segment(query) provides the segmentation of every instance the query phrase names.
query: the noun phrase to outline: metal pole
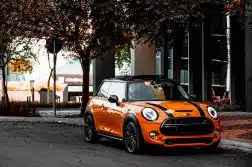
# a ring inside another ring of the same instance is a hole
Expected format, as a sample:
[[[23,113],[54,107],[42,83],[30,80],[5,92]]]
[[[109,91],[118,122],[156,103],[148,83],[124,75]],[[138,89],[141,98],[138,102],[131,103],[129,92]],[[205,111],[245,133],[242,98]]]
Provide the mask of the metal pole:
[[[54,41],[54,54],[53,58],[54,66],[53,78],[54,82],[53,81],[54,85],[53,100],[53,107],[54,113],[54,117],[56,117],[56,57],[55,46],[55,42],[56,42],[54,39],[53,43]]]
[[[227,66],[227,71],[226,86],[226,92],[228,92],[228,96],[232,102],[231,91],[232,91],[231,88],[231,51],[230,53],[231,47],[231,41],[230,37],[231,39],[230,32],[231,32],[230,29],[230,15],[229,13],[226,17],[227,26],[226,30],[227,38],[227,57],[228,61]]]

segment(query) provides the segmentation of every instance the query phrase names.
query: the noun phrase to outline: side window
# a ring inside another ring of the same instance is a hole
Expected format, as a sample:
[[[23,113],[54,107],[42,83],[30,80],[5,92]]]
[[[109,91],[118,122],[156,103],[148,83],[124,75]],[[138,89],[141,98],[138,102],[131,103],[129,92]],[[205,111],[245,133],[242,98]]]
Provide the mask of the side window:
[[[108,98],[110,95],[114,95],[118,96],[119,101],[121,101],[126,98],[126,92],[125,94],[126,90],[126,83],[120,82],[112,82],[108,93]]]
[[[108,97],[107,93],[108,95],[108,91],[111,84],[111,82],[103,82],[103,83],[99,90],[97,94],[98,97],[107,98]]]

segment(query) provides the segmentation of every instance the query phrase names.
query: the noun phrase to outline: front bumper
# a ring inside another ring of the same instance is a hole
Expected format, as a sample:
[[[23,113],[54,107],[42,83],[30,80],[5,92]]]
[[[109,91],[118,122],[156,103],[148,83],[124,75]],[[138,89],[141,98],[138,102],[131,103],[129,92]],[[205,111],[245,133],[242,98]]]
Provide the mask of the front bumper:
[[[141,123],[141,127],[144,140],[148,143],[151,144],[157,145],[161,145],[165,147],[201,147],[210,146],[214,144],[219,142],[221,138],[221,130],[220,121],[215,121],[217,122],[213,122],[214,128],[213,132],[209,134],[200,135],[200,134],[195,135],[169,136],[163,135],[160,131],[160,124],[152,123]]]

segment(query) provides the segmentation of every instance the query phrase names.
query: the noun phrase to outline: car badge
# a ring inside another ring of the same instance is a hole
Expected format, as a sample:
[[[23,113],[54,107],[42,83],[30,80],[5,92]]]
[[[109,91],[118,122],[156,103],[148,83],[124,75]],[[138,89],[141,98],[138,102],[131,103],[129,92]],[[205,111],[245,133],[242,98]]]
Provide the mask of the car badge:
[[[190,116],[190,113],[185,113],[184,116]]]

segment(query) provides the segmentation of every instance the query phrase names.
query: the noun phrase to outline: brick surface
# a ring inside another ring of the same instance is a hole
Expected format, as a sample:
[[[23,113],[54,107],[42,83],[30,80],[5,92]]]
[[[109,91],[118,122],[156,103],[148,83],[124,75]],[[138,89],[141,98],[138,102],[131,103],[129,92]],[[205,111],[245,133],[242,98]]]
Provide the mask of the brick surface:
[[[226,113],[220,116],[222,128],[223,128],[223,133],[222,135],[224,139],[228,139],[233,140],[250,143],[252,143],[252,114],[250,113]]]

